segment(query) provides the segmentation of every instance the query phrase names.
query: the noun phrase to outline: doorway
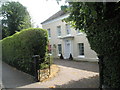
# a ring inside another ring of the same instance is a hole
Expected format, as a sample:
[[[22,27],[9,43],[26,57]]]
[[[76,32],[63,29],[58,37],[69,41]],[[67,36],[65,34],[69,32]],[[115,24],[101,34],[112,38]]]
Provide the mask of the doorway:
[[[65,51],[64,58],[67,59],[69,58],[71,51],[71,41],[69,40],[65,40]]]

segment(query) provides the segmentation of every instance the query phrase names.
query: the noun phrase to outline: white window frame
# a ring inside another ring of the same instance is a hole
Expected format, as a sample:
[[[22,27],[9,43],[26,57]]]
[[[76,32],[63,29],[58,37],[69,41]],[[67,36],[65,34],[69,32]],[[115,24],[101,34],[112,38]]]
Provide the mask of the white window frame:
[[[79,29],[75,30],[77,31],[77,35],[79,35],[83,34]]]
[[[58,55],[59,57],[62,53],[62,44],[59,44],[57,45],[58,47]],[[59,49],[59,45],[61,46],[61,54],[59,50]]]
[[[58,37],[61,37],[61,26],[59,26],[61,25],[57,26],[57,33]]]
[[[69,24],[64,25],[66,26],[65,30],[66,28],[66,35],[71,35],[71,29]]]
[[[51,28],[47,29],[48,33],[48,37],[50,40],[51,36],[51,29],[49,29]]]
[[[78,44],[78,51],[79,49],[78,53],[78,57],[81,58],[85,58],[84,48],[84,43],[79,43]],[[83,45],[83,47],[82,45],[83,50],[80,50],[81,48],[80,44]],[[79,53],[81,53],[81,52],[82,51],[83,55]]]

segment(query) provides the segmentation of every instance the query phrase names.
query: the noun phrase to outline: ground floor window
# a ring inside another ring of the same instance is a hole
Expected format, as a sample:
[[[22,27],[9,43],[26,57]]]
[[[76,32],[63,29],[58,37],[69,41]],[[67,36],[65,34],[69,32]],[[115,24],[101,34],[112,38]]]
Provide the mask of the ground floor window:
[[[62,45],[60,44],[58,44],[58,54],[61,54],[62,52]]]
[[[51,54],[52,54],[51,47],[51,45],[48,45],[48,53]]]
[[[79,53],[79,55],[84,55],[84,43],[78,43]]]

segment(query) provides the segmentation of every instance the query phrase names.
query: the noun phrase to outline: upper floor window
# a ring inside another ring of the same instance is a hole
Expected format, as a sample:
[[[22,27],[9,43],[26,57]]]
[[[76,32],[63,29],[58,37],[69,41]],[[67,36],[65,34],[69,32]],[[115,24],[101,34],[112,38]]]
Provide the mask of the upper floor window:
[[[76,32],[77,30],[77,34],[84,34],[80,31],[82,30],[77,29]]]
[[[58,36],[61,36],[61,26],[57,26],[57,32]]]
[[[48,30],[48,36],[50,39],[51,35],[51,30],[50,29],[46,29]]]
[[[79,29],[77,29],[77,32],[78,34],[81,33]]]
[[[66,24],[66,33],[67,35],[71,34],[70,25]]]
[[[78,43],[79,53],[79,55],[84,55],[84,43]]]

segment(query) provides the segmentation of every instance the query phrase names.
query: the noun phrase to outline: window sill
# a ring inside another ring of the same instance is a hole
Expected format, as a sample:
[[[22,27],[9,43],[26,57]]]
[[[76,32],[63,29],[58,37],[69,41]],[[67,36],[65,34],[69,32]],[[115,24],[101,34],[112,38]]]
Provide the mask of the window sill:
[[[58,38],[61,38],[61,36],[58,36]]]
[[[53,54],[49,53],[50,56]]]
[[[66,36],[73,36],[70,34],[66,34]]]
[[[84,34],[82,33],[77,33],[78,36]]]
[[[51,37],[48,37],[48,39],[51,39]]]
[[[78,58],[85,58],[85,56],[83,55],[79,55]]]
[[[58,54],[59,57],[61,54]]]

